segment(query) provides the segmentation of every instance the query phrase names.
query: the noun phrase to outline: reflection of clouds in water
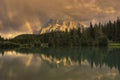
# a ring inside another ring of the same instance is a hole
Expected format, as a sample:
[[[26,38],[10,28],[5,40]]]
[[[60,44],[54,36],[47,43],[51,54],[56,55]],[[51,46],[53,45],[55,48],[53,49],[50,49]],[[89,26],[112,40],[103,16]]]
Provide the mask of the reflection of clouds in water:
[[[104,65],[102,68],[98,67],[96,67],[94,66],[91,70],[91,67],[87,60],[82,61],[80,65],[78,62],[72,61],[72,59],[70,57],[66,58],[64,57],[60,59],[54,58],[51,56],[49,57],[43,54],[25,54],[17,53],[13,51],[12,52],[8,51],[6,51],[4,56],[0,57],[0,79],[5,80],[11,80],[9,79],[16,80],[22,80],[26,79],[33,80],[40,80],[38,79],[45,80],[89,80],[116,80],[120,78],[119,71],[114,68],[110,69],[110,68]],[[59,65],[59,68],[57,68],[57,65]],[[3,78],[3,76],[6,76],[6,78]],[[7,58],[10,57],[12,58]]]
[[[15,59],[16,60],[17,59],[18,60],[27,66],[27,67],[33,64],[36,65],[41,65],[37,63],[41,63],[39,62],[41,61],[39,57],[36,57],[34,58],[33,54],[28,54],[30,55],[19,53],[14,52],[16,51],[6,51],[5,50],[4,55],[3,57],[1,53],[1,58],[4,59],[11,60],[11,61]]]

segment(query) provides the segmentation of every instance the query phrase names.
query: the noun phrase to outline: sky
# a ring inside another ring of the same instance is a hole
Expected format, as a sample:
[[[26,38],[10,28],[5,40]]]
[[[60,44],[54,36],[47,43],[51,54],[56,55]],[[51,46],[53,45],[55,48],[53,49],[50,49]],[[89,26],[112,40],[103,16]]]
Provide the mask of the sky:
[[[0,34],[2,37],[9,38],[22,34],[32,34],[38,32],[44,23],[45,24],[49,19],[56,18],[61,18],[65,16],[68,16],[75,20],[79,21],[81,24],[88,25],[88,24],[91,20],[93,23],[104,22],[108,21],[110,18],[110,20],[114,20],[118,17],[120,16],[120,4],[119,6],[120,0],[0,0]]]

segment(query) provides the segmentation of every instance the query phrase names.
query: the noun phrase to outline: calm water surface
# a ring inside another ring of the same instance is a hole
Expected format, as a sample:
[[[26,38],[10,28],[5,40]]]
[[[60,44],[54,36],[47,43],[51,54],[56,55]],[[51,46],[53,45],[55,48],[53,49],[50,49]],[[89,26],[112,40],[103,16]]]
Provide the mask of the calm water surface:
[[[7,50],[0,50],[0,80],[120,80],[120,49],[118,48],[46,48],[42,49],[25,49]]]

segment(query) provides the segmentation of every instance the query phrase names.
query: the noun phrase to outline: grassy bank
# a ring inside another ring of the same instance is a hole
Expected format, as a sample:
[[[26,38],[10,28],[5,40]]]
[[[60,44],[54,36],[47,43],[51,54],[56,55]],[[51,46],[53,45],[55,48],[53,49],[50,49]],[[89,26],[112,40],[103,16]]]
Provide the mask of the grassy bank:
[[[108,44],[110,48],[120,48],[120,43],[110,43]]]

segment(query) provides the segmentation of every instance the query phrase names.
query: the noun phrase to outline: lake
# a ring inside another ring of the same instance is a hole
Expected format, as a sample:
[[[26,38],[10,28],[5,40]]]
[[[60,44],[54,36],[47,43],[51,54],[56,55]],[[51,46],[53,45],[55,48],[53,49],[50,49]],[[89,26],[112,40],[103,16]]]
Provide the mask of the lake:
[[[29,48],[13,49],[15,50],[10,49],[6,50],[0,49],[0,80],[120,80],[120,48],[106,48],[88,47],[80,48],[76,47],[72,48],[67,48],[63,47],[65,48],[39,48],[27,49]]]

